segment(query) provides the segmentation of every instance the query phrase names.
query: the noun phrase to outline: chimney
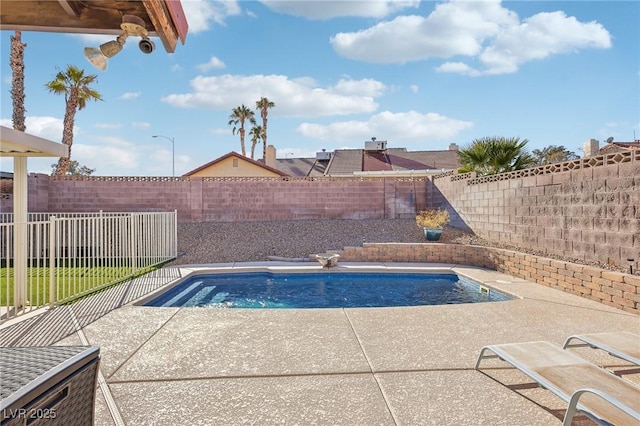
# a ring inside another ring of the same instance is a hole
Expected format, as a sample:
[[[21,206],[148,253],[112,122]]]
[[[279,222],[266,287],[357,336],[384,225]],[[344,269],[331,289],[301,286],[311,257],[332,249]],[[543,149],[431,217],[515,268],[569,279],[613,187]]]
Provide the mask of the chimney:
[[[266,153],[265,164],[266,165],[270,167],[275,167],[276,161],[276,150],[274,146],[275,145],[267,145],[266,149]]]
[[[595,139],[590,139],[583,143],[583,158],[587,158],[597,156],[599,152],[599,141]]]
[[[459,146],[455,143],[451,143],[449,146],[448,150],[453,151],[457,151],[459,150]]]

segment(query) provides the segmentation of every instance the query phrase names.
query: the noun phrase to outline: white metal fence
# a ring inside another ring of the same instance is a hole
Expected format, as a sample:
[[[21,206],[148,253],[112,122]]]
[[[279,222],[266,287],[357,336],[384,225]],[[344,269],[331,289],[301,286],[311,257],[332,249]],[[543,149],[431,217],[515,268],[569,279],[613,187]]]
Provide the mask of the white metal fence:
[[[0,219],[0,323],[17,316],[47,305],[51,307],[89,293],[131,277],[152,267],[175,258],[177,253],[177,212],[129,213],[101,213],[70,213],[30,213],[26,223],[13,223],[11,215],[3,214]]]

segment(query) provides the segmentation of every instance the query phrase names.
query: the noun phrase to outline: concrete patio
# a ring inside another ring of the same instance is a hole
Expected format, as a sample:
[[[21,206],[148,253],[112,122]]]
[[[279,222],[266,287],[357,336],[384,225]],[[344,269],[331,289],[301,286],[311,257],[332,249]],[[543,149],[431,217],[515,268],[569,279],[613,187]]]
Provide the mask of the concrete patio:
[[[567,404],[532,383],[527,377],[497,360],[487,361],[481,373],[473,367],[483,345],[545,339],[559,345],[571,334],[625,330],[640,334],[640,317],[620,310],[493,271],[449,265],[368,263],[372,268],[403,267],[455,272],[519,297],[515,300],[491,303],[415,307],[284,310],[234,310],[191,308],[157,308],[139,306],[129,303],[200,267],[168,268],[31,320],[0,330],[0,344],[12,346],[55,343],[43,341],[42,333],[48,333],[57,345],[91,344],[100,346],[102,383],[97,392],[96,425],[148,425],[171,424],[207,425],[278,424],[411,425],[560,425]],[[572,350],[599,365],[626,373],[622,376],[640,385],[640,370],[601,351],[581,348]],[[215,266],[233,270],[261,268],[266,263],[235,263]],[[289,267],[319,269],[319,265],[268,262],[273,269]],[[340,268],[357,269],[360,265],[340,263]],[[583,416],[573,424],[592,424]],[[41,319],[58,315],[55,321]]]

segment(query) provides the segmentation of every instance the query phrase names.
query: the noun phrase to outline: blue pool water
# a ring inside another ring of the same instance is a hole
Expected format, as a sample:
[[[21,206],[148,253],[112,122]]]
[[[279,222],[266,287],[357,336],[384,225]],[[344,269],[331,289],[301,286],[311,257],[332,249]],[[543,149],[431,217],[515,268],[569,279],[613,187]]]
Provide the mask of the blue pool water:
[[[355,273],[351,272],[311,273],[270,273],[266,272],[199,275],[191,277],[148,302],[144,306],[169,307],[268,308],[319,308],[408,306],[471,303],[510,300],[511,297],[492,289],[487,289],[472,281],[453,274],[390,273]]]

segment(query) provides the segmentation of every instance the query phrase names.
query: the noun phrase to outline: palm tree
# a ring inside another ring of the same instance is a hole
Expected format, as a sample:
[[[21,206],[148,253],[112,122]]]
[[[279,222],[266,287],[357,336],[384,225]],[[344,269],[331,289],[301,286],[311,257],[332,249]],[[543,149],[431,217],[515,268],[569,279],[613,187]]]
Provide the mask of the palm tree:
[[[474,140],[470,146],[459,151],[460,160],[461,166],[459,170],[460,173],[475,172],[480,176],[502,173],[531,167],[535,165],[535,159],[526,151],[525,147],[528,142],[527,139],[520,140],[518,137],[509,138],[501,137],[486,137]]]
[[[255,148],[257,144],[259,139],[262,138],[264,132],[262,126],[258,125],[255,125],[251,128],[250,133],[252,145],[251,148],[251,159],[254,159]],[[266,160],[265,163],[266,165]]]
[[[579,156],[573,152],[570,151],[563,146],[558,146],[553,145],[545,147],[541,150],[536,149],[531,152],[534,157],[537,165],[542,165],[579,159]]]
[[[92,89],[90,85],[97,80],[97,75],[85,75],[84,70],[72,65],[68,65],[65,71],[59,71],[53,80],[45,84],[49,92],[56,94],[64,94],[65,98],[66,106],[63,125],[63,132],[62,143],[68,146],[69,152],[69,157],[60,157],[54,175],[59,176],[65,176],[70,165],[71,148],[73,141],[73,130],[76,112],[83,109],[86,105],[88,100],[102,100],[100,93]]]
[[[245,141],[245,121],[249,121],[251,124],[255,124],[254,112],[247,107],[243,104],[237,107],[232,110],[232,114],[229,116],[229,120],[228,124],[233,126],[233,134],[235,135],[237,131],[240,136],[241,147],[242,155],[246,156]]]
[[[25,121],[24,90],[24,48],[27,46],[21,42],[21,31],[16,30],[14,36],[11,36],[11,54],[10,63],[12,71],[12,83],[11,94],[13,105],[13,111],[12,115],[13,129],[24,132],[26,129]]]
[[[256,109],[260,110],[262,121],[262,125],[263,133],[262,137],[263,143],[263,159],[266,165],[266,158],[267,136],[267,121],[268,109],[275,107],[275,103],[269,100],[265,97],[261,97],[260,101],[256,101]]]

